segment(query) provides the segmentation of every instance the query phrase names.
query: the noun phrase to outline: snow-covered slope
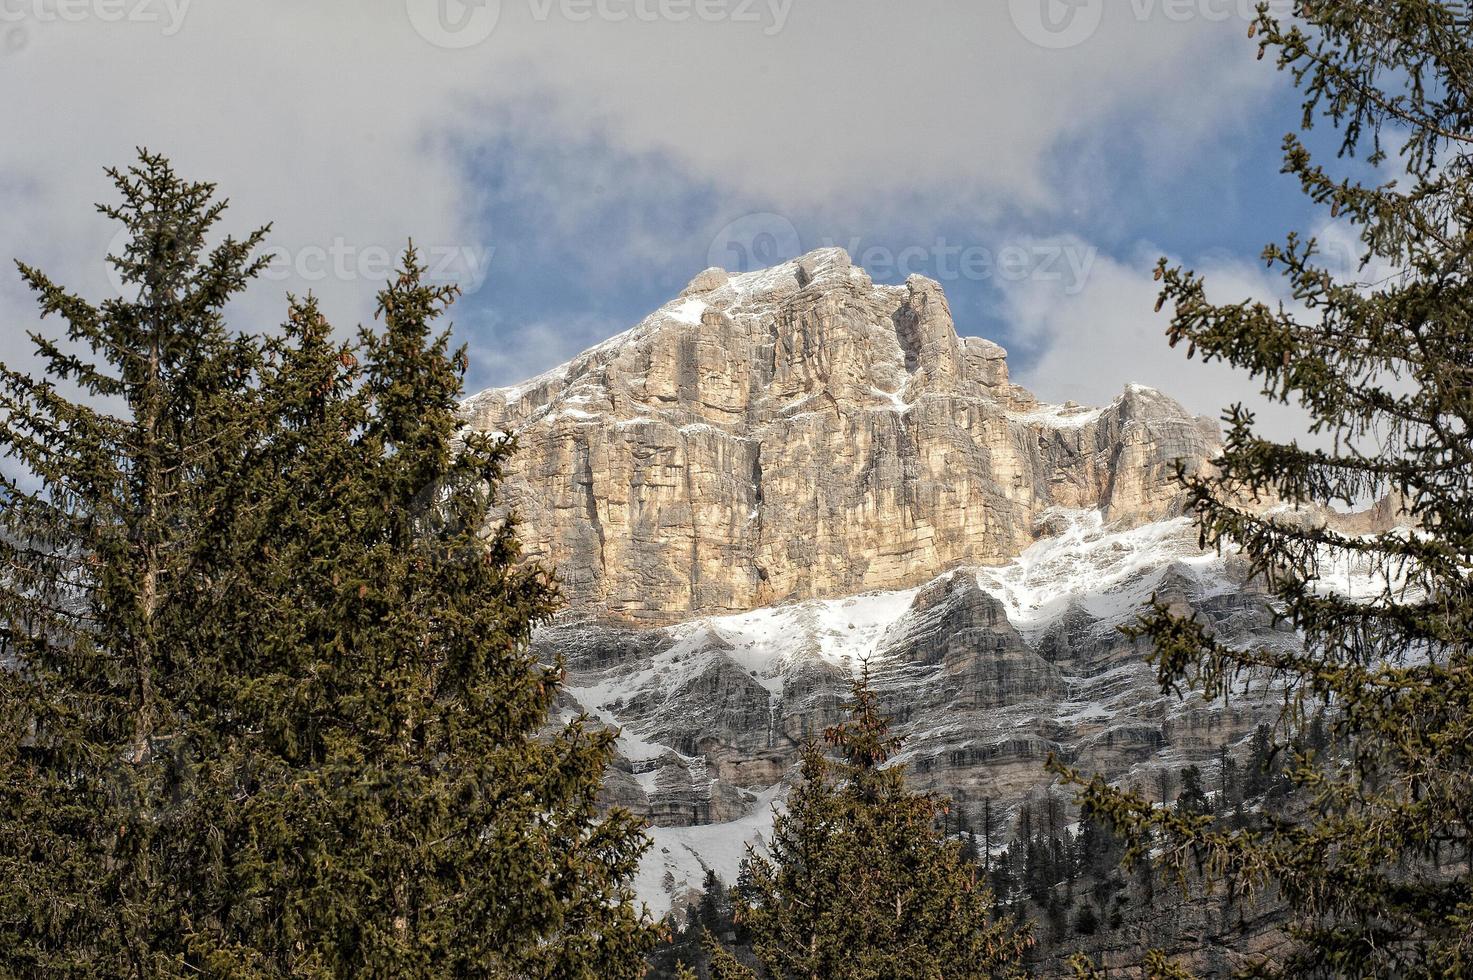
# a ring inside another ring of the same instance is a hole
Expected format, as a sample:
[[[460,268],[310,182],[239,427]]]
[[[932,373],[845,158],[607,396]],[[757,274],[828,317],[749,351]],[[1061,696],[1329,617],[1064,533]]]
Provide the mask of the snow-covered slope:
[[[1040,520],[1040,539],[1005,566],[957,568],[921,587],[802,602],[640,632],[581,623],[552,628],[538,639],[568,657],[570,671],[563,712],[570,717],[581,711],[619,730],[620,759],[609,783],[609,798],[651,818],[655,842],[638,881],[640,895],[659,913],[698,885],[708,867],[731,881],[747,845],[770,826],[772,806],[781,804],[801,740],[839,719],[849,679],[866,663],[908,740],[902,756],[916,782],[956,797],[964,812],[989,800],[1003,814],[1048,784],[1040,762],[1053,751],[1120,776],[1147,779],[1156,767],[1208,761],[1218,745],[1245,737],[1262,714],[1251,695],[1232,706],[1176,703],[1158,692],[1149,668],[1117,631],[1153,594],[1189,602],[1231,636],[1283,643],[1260,600],[1242,589],[1229,560],[1200,551],[1188,519],[1112,528],[1098,511],[1059,509]]]

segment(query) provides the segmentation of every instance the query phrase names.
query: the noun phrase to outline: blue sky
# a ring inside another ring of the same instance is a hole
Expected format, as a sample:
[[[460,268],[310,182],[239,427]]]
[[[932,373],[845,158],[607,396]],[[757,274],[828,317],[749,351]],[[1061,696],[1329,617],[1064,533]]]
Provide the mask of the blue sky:
[[[11,138],[0,150],[0,251],[40,265],[89,295],[106,295],[109,229],[86,205],[107,195],[102,165],[127,161],[135,144],[169,153],[186,176],[217,180],[233,202],[233,230],[273,220],[278,269],[236,311],[243,328],[279,321],[285,291],[315,291],[344,330],[370,315],[383,258],[412,236],[468,288],[455,322],[472,355],[469,388],[508,384],[545,369],[636,322],[714,260],[729,267],[829,244],[843,245],[882,282],[916,272],[942,280],[960,330],[993,338],[1011,350],[1014,375],[1051,400],[1105,401],[1129,380],[1158,385],[1208,415],[1252,387],[1226,371],[1188,368],[1162,343],[1150,272],[1162,252],[1213,273],[1226,295],[1273,295],[1257,257],[1265,243],[1292,228],[1319,229],[1324,221],[1279,172],[1281,137],[1298,123],[1297,96],[1246,36],[1250,2],[1216,0],[720,0],[261,0],[250,5],[198,0],[78,0],[62,18],[50,0],[9,0],[0,24],[0,86],[0,121]],[[0,317],[30,327],[29,300],[12,277],[0,276]],[[0,357],[22,358],[19,330],[6,327]]]
[[[907,269],[943,280],[959,329],[996,340],[1014,351],[1015,369],[1040,352],[1012,329],[996,274],[961,274],[959,251],[983,249],[994,255],[1019,239],[1075,236],[1124,261],[1144,261],[1146,274],[1157,253],[1254,259],[1268,241],[1295,227],[1313,226],[1316,216],[1293,179],[1279,174],[1282,137],[1298,116],[1291,91],[1256,94],[1263,110],[1251,124],[1237,121],[1193,146],[1175,148],[1173,165],[1156,171],[1137,139],[1097,132],[1060,146],[1044,158],[1049,181],[1076,203],[1055,215],[979,205],[975,215],[949,201],[912,197],[899,209],[859,198],[802,205],[758,193],[733,197],[665,155],[632,156],[591,133],[545,146],[509,138],[467,151],[464,164],[485,196],[478,218],[497,247],[486,284],[463,299],[458,316],[479,354],[471,381],[478,386],[509,384],[634,323],[677,293],[710,259],[712,235],[749,215],[771,214],[790,221],[796,239],[783,238],[776,252],[763,252],[758,241],[750,265],[788,256],[792,239],[804,250],[834,243],[848,248],[857,260],[868,252],[882,259],[869,265],[877,281],[903,282]],[[620,254],[623,240],[659,236],[669,249],[666,261],[654,265]],[[550,350],[536,350],[526,327],[550,321],[567,325],[571,339]],[[574,221],[565,225],[567,199],[581,199]],[[726,249],[730,265],[741,265],[740,250]]]

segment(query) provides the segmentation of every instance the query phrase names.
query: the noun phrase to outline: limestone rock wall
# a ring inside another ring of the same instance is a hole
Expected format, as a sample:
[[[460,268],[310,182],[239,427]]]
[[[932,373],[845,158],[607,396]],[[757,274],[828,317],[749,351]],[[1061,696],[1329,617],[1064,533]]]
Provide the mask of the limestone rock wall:
[[[951,567],[1005,562],[1031,542],[1035,519],[1052,506],[1102,508],[1111,519],[1137,524],[1169,515],[1179,504],[1172,479],[1178,458],[1197,466],[1211,454],[1217,431],[1160,393],[1132,386],[1105,409],[1047,406],[1009,381],[1005,351],[987,340],[959,337],[940,285],[918,276],[901,286],[877,285],[840,250],[830,248],[763,272],[731,276],[716,268],[698,275],[682,294],[634,328],[525,385],[484,392],[464,404],[473,428],[517,434],[520,442],[500,502],[520,516],[527,554],[557,569],[573,609],[616,621],[652,625],[806,599],[918,584]]]

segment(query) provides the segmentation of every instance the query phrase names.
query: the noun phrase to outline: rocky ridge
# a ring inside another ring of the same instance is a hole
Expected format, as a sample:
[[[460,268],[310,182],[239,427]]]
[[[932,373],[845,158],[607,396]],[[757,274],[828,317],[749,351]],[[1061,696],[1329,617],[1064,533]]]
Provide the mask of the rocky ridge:
[[[503,503],[519,515],[529,556],[557,569],[573,609],[601,619],[655,625],[803,600],[919,585],[948,567],[1006,562],[1032,542],[1037,518],[1051,508],[1098,508],[1108,520],[1137,524],[1175,513],[1174,463],[1199,464],[1211,454],[1218,430],[1157,391],[1131,385],[1105,409],[1045,405],[1009,379],[1005,351],[993,342],[958,335],[940,284],[915,275],[903,286],[877,285],[839,249],[825,249],[772,269],[738,276],[707,269],[674,300],[627,332],[522,385],[483,392],[464,404],[469,423],[479,430],[517,433],[521,445],[503,489]]]
[[[1156,771],[1197,763],[1209,769],[1219,745],[1240,743],[1274,708],[1261,687],[1214,705],[1162,696],[1151,669],[1118,630],[1151,595],[1195,610],[1232,642],[1291,643],[1231,560],[1200,552],[1174,480],[1176,465],[1204,466],[1216,446],[1217,429],[1155,390],[1130,385],[1107,407],[1048,406],[1009,380],[1005,351],[989,341],[958,336],[940,285],[916,276],[902,286],[878,285],[834,248],[767,270],[738,276],[710,269],[639,325],[532,381],[469,398],[464,411],[473,428],[518,436],[500,503],[518,515],[528,555],[558,570],[571,612],[533,641],[569,667],[559,712],[568,719],[583,712],[621,731],[605,797],[648,817],[656,840],[638,886],[656,912],[680,900],[710,866],[731,881],[747,844],[769,825],[804,739],[839,719],[852,673],[864,661],[907,740],[904,758],[916,783],[949,795],[975,820],[986,800],[1004,820],[1025,800],[1048,791],[1047,756],[1147,785]]]

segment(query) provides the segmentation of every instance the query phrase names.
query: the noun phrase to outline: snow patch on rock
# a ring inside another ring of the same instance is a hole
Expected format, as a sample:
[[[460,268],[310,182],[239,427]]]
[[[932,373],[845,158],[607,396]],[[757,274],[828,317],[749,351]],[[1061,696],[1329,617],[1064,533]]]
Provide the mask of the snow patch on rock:
[[[749,813],[740,819],[724,823],[686,827],[656,827],[649,830],[653,843],[642,862],[634,882],[636,894],[656,917],[663,917],[676,904],[700,889],[706,869],[714,870],[726,883],[735,883],[749,844],[761,852],[765,851],[765,841],[773,826],[773,805],[781,806],[782,788],[774,787],[758,795]]]

